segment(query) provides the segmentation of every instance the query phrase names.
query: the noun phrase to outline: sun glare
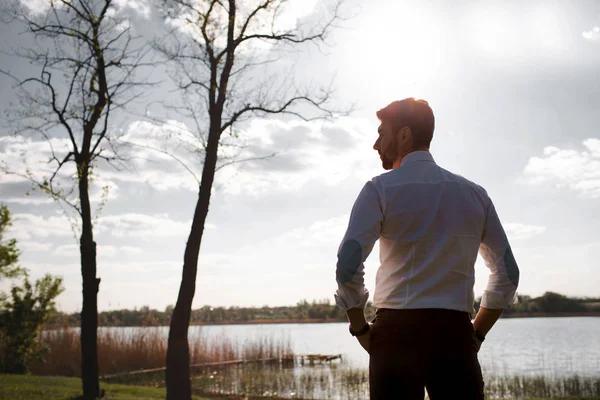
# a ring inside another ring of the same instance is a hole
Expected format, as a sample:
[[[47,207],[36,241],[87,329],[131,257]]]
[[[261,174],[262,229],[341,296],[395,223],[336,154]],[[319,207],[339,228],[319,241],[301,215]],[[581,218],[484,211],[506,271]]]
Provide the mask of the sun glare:
[[[405,9],[407,5],[386,5],[385,9],[375,11],[363,19],[347,56],[347,63],[352,74],[356,74],[369,85],[376,87],[379,95],[392,98],[400,93],[409,93],[413,96],[419,97],[439,72],[441,62],[444,36],[440,24],[436,23],[436,13],[432,10],[415,7],[410,10]]]

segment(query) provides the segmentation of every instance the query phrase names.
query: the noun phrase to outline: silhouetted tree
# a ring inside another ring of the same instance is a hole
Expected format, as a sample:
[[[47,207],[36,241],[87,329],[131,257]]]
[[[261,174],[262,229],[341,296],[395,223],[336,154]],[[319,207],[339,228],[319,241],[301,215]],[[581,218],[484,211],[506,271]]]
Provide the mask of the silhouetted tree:
[[[325,22],[310,29],[280,27],[281,12],[288,2],[284,0],[261,0],[256,2],[204,0],[166,0],[164,9],[171,21],[181,21],[182,27],[168,44],[163,43],[158,46],[162,53],[177,66],[177,84],[186,98],[185,109],[195,120],[198,129],[197,134],[204,144],[202,173],[199,185],[199,194],[184,255],[181,285],[170,325],[167,356],[166,382],[168,399],[185,400],[191,398],[190,370],[188,331],[196,282],[198,259],[215,173],[218,167],[218,155],[225,136],[235,141],[234,125],[251,117],[272,114],[287,114],[307,118],[299,106],[308,105],[320,117],[333,115],[329,104],[331,89],[298,91],[290,80],[264,77],[265,66],[276,61],[269,52],[263,52],[252,45],[260,44],[297,46],[306,43],[322,43],[339,18],[339,2],[335,6]]]
[[[36,38],[36,46],[16,51],[17,55],[40,67],[39,76],[22,79],[7,71],[2,71],[16,80],[21,104],[13,110],[8,119],[18,125],[17,133],[22,134],[33,132],[42,135],[48,142],[53,155],[49,162],[54,171],[42,178],[28,171],[11,171],[8,166],[3,166],[4,171],[21,175],[62,203],[73,208],[82,227],[79,238],[83,296],[81,316],[82,384],[85,399],[95,399],[100,396],[97,353],[97,296],[100,280],[97,276],[96,245],[94,238],[90,188],[94,167],[100,159],[113,164],[120,158],[110,140],[110,122],[114,112],[124,107],[141,92],[133,89],[143,84],[134,80],[134,72],[143,65],[142,60],[145,54],[143,47],[133,47],[130,27],[112,7],[113,0],[63,0],[49,1],[36,10],[30,10],[18,1],[7,0],[8,6],[2,11],[3,19],[23,23],[26,33]],[[66,190],[61,188],[57,178],[66,165],[73,165],[70,174],[76,183]],[[61,153],[52,146],[52,139],[65,136],[70,144],[68,151]]]

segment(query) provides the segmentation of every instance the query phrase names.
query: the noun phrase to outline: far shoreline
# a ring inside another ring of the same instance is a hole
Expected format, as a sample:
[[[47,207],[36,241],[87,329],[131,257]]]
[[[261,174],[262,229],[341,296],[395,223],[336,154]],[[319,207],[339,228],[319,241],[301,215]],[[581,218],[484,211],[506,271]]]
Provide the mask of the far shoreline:
[[[283,319],[279,320],[275,319],[256,319],[258,320],[240,321],[225,321],[217,322],[195,323],[189,326],[231,325],[248,325],[271,324],[309,324],[332,323],[347,323],[347,321],[341,321],[333,319],[305,319],[301,320],[297,319]],[[501,318],[537,318],[560,317],[600,317],[600,312],[580,312],[576,313],[513,313],[503,314]]]
[[[190,326],[210,326],[233,325],[256,325],[279,324],[314,324],[337,323],[347,323],[347,321],[341,321],[334,319],[254,319],[256,320],[240,321],[231,321],[203,322],[190,324]],[[503,314],[501,318],[509,319],[516,318],[544,318],[577,317],[600,317],[600,312],[595,312],[557,313],[511,313]],[[123,327],[126,325],[99,325],[99,327]],[[148,327],[159,326],[170,326],[168,325],[148,325]]]
[[[190,326],[219,326],[242,325],[259,325],[282,324],[315,324],[338,323],[347,323],[347,321],[341,321],[334,319],[256,319],[245,321],[227,321],[209,322],[191,323]],[[594,311],[592,312],[558,313],[544,313],[540,312],[534,313],[509,313],[501,315],[501,319],[532,318],[554,318],[577,317],[600,317],[600,311]],[[117,327],[167,327],[170,325],[109,325],[99,324],[98,328]],[[79,325],[69,325],[53,324],[44,326],[44,330],[49,330],[74,327],[78,329]]]

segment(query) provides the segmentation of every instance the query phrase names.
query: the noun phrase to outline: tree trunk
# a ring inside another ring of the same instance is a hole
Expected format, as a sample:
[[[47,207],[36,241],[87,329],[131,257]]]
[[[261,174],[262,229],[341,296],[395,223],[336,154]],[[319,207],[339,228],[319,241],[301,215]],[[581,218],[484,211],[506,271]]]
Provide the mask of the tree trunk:
[[[97,328],[98,318],[97,301],[100,279],[96,278],[96,244],[93,239],[92,217],[88,189],[88,172],[86,167],[81,166],[82,171],[79,181],[79,192],[81,204],[82,232],[80,240],[81,268],[83,283],[82,287],[83,297],[81,317],[81,347],[83,400],[94,400],[101,397],[99,382],[97,347]]]
[[[188,335],[192,303],[194,297],[198,260],[204,226],[209,209],[211,191],[215,173],[218,145],[220,134],[219,130],[211,129],[207,146],[199,195],[195,210],[190,233],[185,251],[182,278],[178,298],[172,316],[169,333],[166,366],[166,378],[167,400],[191,400],[191,390],[190,361]],[[219,122],[211,125],[221,127]]]

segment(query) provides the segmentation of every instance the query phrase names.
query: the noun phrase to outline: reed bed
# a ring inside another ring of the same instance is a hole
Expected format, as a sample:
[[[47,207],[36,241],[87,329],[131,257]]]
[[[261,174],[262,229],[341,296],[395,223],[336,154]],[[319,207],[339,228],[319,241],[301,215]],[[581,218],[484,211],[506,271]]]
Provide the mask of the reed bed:
[[[116,329],[105,328],[98,331],[98,357],[100,375],[118,374],[124,372],[164,367],[166,362],[167,342],[165,331],[158,328],[138,328]],[[275,339],[271,337],[259,337],[251,340],[239,341],[224,336],[208,337],[201,333],[189,335],[191,364],[200,364],[234,360],[251,360],[261,358],[279,358],[292,353],[290,343],[284,339]],[[38,375],[53,375],[81,377],[80,335],[78,329],[68,328],[53,329],[40,332],[40,342],[47,349],[42,360],[34,363],[30,367],[32,373]]]
[[[193,385],[195,393],[209,395],[238,395],[244,397],[255,397],[261,396],[283,398],[355,400],[369,398],[368,370],[349,368],[343,365],[337,365],[288,369],[280,367],[252,365],[204,372],[194,378]],[[485,392],[488,399],[550,398],[600,398],[600,377],[575,377],[517,376],[508,377],[498,376],[486,376]]]

